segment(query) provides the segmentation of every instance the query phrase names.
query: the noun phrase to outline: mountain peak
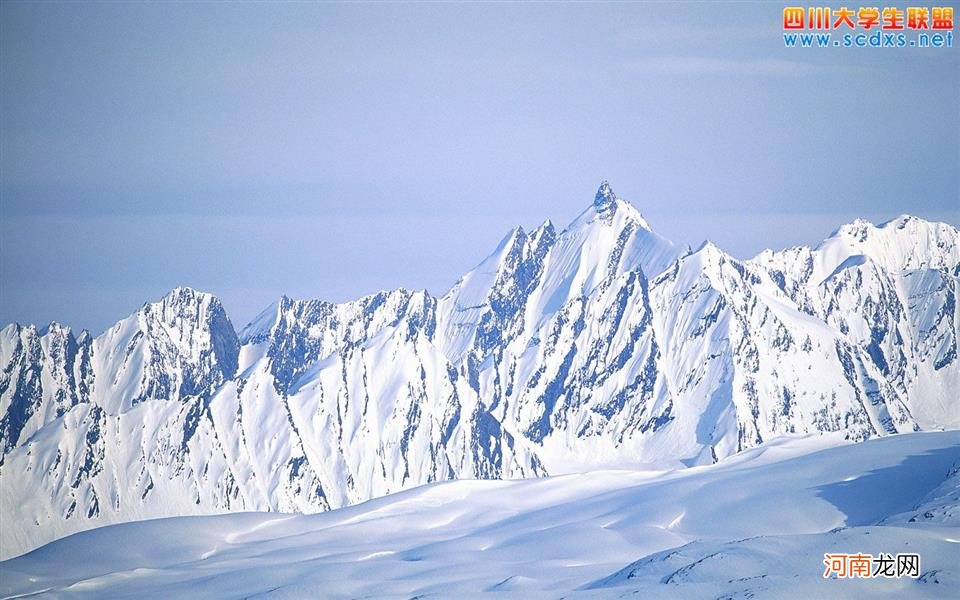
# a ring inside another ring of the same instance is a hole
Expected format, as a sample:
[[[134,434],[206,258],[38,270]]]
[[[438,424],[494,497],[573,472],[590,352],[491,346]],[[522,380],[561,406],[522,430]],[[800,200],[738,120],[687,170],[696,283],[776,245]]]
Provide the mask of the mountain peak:
[[[45,336],[49,334],[67,336],[72,335],[72,331],[70,327],[54,320],[55,321],[50,321],[48,325],[38,330],[40,336]]]
[[[177,286],[162,298],[160,302],[191,302],[207,300],[220,301],[213,294],[197,290],[188,286]]]
[[[598,212],[604,210],[613,204],[618,198],[607,180],[603,180],[600,185],[594,199],[594,206]]]

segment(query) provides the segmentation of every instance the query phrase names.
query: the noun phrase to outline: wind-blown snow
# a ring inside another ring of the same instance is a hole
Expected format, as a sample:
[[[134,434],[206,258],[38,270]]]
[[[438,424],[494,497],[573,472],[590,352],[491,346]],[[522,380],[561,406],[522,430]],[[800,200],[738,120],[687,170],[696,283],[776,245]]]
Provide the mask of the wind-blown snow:
[[[244,514],[166,519],[112,526],[77,534],[0,565],[0,593],[11,597],[44,591],[57,596],[127,598],[148,596],[386,598],[450,598],[485,591],[505,592],[505,597],[798,597],[955,597],[960,587],[960,432],[906,434],[837,447],[836,436],[779,439],[710,466],[666,471],[606,471],[518,481],[461,481],[433,484],[319,515]],[[920,553],[920,579],[823,579],[825,552]]]

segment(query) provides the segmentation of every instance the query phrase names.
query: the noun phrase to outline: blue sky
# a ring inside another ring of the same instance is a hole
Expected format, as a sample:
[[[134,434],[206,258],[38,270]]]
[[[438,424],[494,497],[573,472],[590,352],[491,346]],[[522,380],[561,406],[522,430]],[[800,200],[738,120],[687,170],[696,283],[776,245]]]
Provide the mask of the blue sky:
[[[589,204],[600,180],[606,178],[666,237],[695,246],[708,237],[736,256],[748,257],[765,248],[816,243],[842,223],[861,216],[878,222],[903,213],[960,224],[960,60],[957,49],[786,49],[781,38],[781,5],[774,3],[696,4],[272,4],[4,3],[0,7],[0,322],[60,322],[99,331],[180,283],[219,294],[238,328],[280,294],[338,301],[401,286],[440,294],[495,247],[514,225],[535,226],[548,217],[564,225]]]

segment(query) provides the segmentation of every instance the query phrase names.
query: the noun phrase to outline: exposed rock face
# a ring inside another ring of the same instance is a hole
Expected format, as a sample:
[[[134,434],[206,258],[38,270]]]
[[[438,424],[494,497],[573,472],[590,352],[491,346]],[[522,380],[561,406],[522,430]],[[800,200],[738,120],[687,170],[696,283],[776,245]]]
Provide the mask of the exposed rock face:
[[[844,226],[817,247],[763,253],[751,261],[739,261],[708,242],[695,252],[682,251],[652,231],[640,214],[603,183],[592,205],[561,233],[549,221],[529,233],[519,228],[507,236],[494,253],[440,297],[404,290],[384,292],[343,304],[282,298],[237,334],[217,298],[181,287],[94,338],[53,323],[44,330],[12,324],[0,331],[0,506],[4,519],[1,557],[11,556],[68,533],[110,522],[169,515],[249,510],[320,511],[439,479],[528,477],[606,465],[709,463],[782,434],[840,431],[854,441],[901,431],[960,427],[960,364],[956,355],[960,323],[960,232],[948,225],[903,216],[879,227],[860,221]]]

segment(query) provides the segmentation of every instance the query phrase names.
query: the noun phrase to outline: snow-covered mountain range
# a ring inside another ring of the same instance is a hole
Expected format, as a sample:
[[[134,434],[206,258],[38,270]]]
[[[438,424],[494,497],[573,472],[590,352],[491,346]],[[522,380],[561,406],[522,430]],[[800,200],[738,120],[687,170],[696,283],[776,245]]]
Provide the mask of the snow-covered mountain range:
[[[110,599],[169,597],[235,598],[418,599],[477,598],[494,591],[497,598],[747,599],[751,598],[930,599],[957,598],[960,587],[960,431],[912,433],[844,444],[841,434],[780,438],[710,466],[659,471],[613,470],[513,481],[457,481],[434,483],[348,507],[313,515],[254,513],[182,517],[111,525],[59,540],[20,557],[0,563],[0,596]],[[900,577],[824,578],[824,554],[919,555],[917,571]]]
[[[904,216],[878,226],[860,220],[842,227],[816,248],[795,248],[739,261],[708,242],[695,251],[678,247],[654,233],[639,212],[604,183],[590,206],[561,232],[549,221],[532,231],[512,230],[489,257],[440,297],[400,289],[341,304],[282,297],[237,334],[217,297],[180,287],[95,337],[53,323],[43,329],[12,324],[0,330],[0,513],[3,517],[0,558],[11,557],[67,534],[109,523],[163,516],[243,511],[315,512],[347,505],[432,481],[460,478],[518,478],[610,467],[691,466],[711,463],[780,435],[829,432],[853,442],[897,432],[960,428],[960,306],[960,233],[955,226]]]

